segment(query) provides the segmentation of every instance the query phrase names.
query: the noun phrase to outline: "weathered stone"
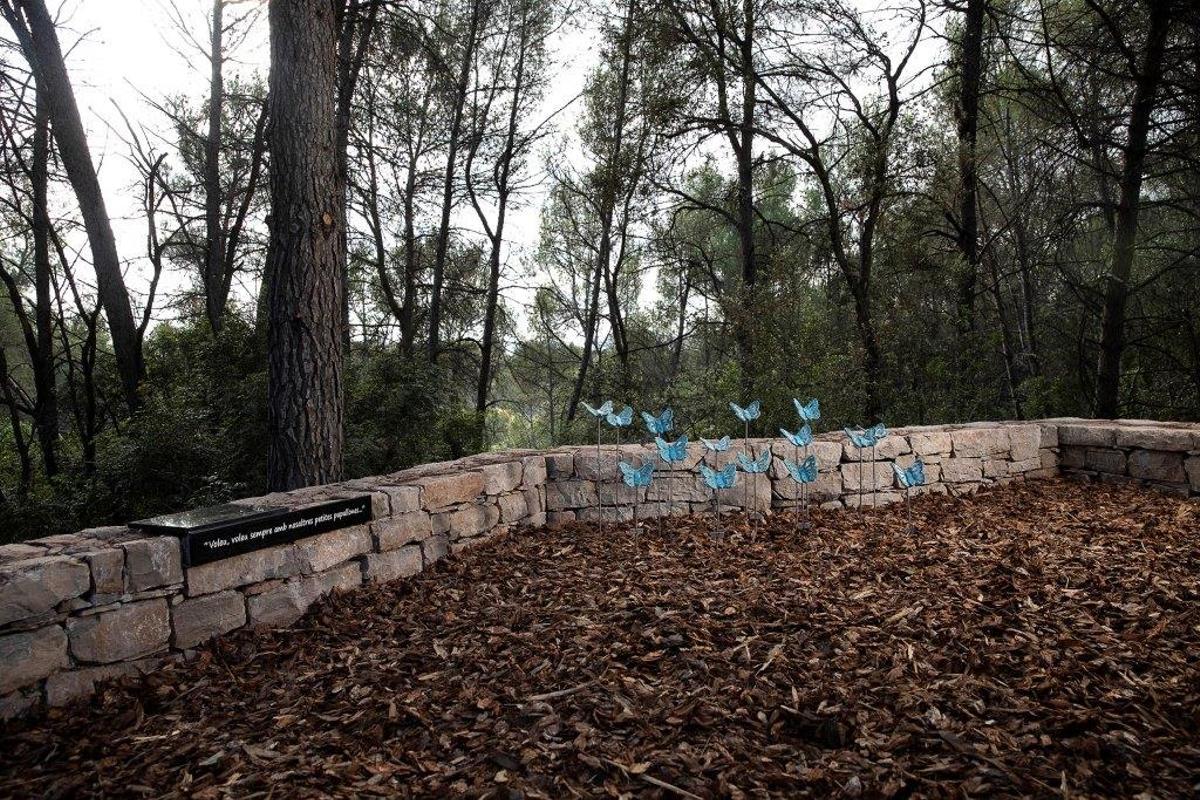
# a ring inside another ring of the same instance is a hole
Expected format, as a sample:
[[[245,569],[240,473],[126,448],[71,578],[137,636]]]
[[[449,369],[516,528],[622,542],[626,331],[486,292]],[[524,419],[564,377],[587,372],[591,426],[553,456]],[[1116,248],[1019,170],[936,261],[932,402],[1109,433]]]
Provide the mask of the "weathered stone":
[[[1184,457],[1182,453],[1140,449],[1130,452],[1128,459],[1128,472],[1132,476],[1140,479],[1172,484],[1186,483],[1187,478],[1184,467]]]
[[[1123,475],[1126,471],[1126,458],[1123,451],[1105,448],[1090,448],[1086,450],[1085,461],[1086,468],[1100,472],[1118,475]]]
[[[394,516],[421,510],[421,488],[417,485],[404,485],[402,486],[381,486],[379,490],[388,495],[390,503],[390,513]]]
[[[248,598],[247,607],[250,625],[285,626],[293,624],[304,614],[312,603],[335,589],[350,589],[362,582],[362,572],[358,563],[350,563],[319,573],[291,578],[282,585],[261,594]]]
[[[861,498],[861,504],[863,508],[870,508],[886,506],[903,500],[903,493],[895,491],[864,493]],[[847,509],[859,509],[859,495],[847,495],[843,500]]]
[[[375,537],[378,551],[383,552],[397,549],[406,544],[422,541],[432,535],[432,528],[430,514],[423,511],[414,511],[393,516],[389,518],[375,521],[371,527]]]
[[[1083,469],[1087,461],[1087,452],[1086,448],[1071,446],[1063,446],[1060,451],[1057,461],[1058,465],[1063,469],[1070,470]],[[1047,459],[1043,458],[1044,467]]]
[[[418,544],[410,544],[389,552],[364,556],[362,570],[365,582],[386,582],[417,574],[423,569],[422,547]]]
[[[772,505],[772,493],[771,482],[766,475],[757,475],[757,481],[753,476],[742,473],[738,475],[738,482],[734,487],[717,491],[717,498],[718,504],[751,511],[766,512],[770,510]],[[707,498],[711,503],[711,493]]]
[[[965,428],[952,431],[951,435],[953,443],[953,456],[961,458],[976,458],[984,456],[991,456],[1008,453],[1010,449],[1009,434],[1007,430],[1002,428]]]
[[[584,480],[595,481],[598,475],[601,480],[611,481],[620,480],[620,473],[617,464],[623,457],[612,448],[604,448],[600,451],[599,458],[595,447],[576,450],[574,456],[574,473],[576,477]]]
[[[1112,424],[1095,422],[1059,425],[1058,430],[1058,439],[1060,446],[1089,447],[1111,447],[1115,445],[1116,429]]]
[[[1158,451],[1185,453],[1199,446],[1198,434],[1184,428],[1150,427],[1122,427],[1117,428],[1115,434],[1115,444],[1119,447]]]
[[[522,490],[525,500],[528,513],[532,514],[544,511],[545,507],[544,496],[545,492],[544,487],[540,486],[536,488],[526,488]]]
[[[1011,459],[1016,462],[1025,461],[1037,458],[1042,441],[1041,430],[1039,426],[1030,425],[1026,426],[1014,426],[1008,429]]]
[[[1008,478],[1010,467],[1010,462],[1003,459],[982,459],[982,471],[983,477],[991,479],[999,479]]]
[[[574,471],[574,452],[560,451],[545,454],[544,461],[547,471],[547,479],[552,480],[561,480],[573,477]]]
[[[125,591],[124,580],[125,552],[117,547],[79,553],[77,557],[84,561],[89,567],[91,579],[90,591],[93,598],[100,597],[117,597]]]
[[[546,482],[547,476],[547,460],[545,456],[538,455],[526,457],[522,459],[522,486],[527,487],[535,487],[540,486]]]
[[[913,433],[909,435],[909,442],[913,453],[923,456],[936,455],[949,455],[952,451],[952,441],[950,433],[931,431],[929,432]]]
[[[595,505],[597,497],[595,483],[588,481],[569,480],[571,481],[551,481],[546,484],[546,511],[559,511],[580,508]]]
[[[858,493],[860,489],[865,492],[893,487],[895,478],[890,462],[874,462],[866,461],[860,465],[856,462],[842,464],[840,469],[845,493]]]
[[[1200,456],[1191,456],[1185,462],[1185,471],[1189,481],[1192,492],[1200,492]]]
[[[449,553],[449,537],[446,535],[435,535],[421,543],[423,557],[425,566],[431,565],[445,558]]]
[[[796,501],[806,497],[811,502],[821,502],[831,499],[840,497],[844,489],[841,469],[835,469],[819,472],[816,480],[804,489],[796,482],[789,477],[781,477],[773,481],[773,491],[776,498],[788,501]]]
[[[485,493],[489,495],[499,495],[513,490],[521,483],[523,471],[522,463],[518,461],[511,461],[502,463],[483,466],[483,473],[485,481]]]
[[[236,591],[228,590],[186,600],[171,609],[173,633],[172,644],[177,649],[191,648],[214,637],[246,625],[246,602],[244,596]]]
[[[497,506],[490,504],[464,507],[451,513],[450,524],[450,535],[451,541],[460,538],[474,537],[486,532],[499,522],[500,512]]]
[[[983,476],[981,458],[970,458],[952,457],[941,462],[941,480],[946,483],[957,484],[981,481]]]
[[[576,515],[574,511],[558,511],[550,510],[546,512],[547,522],[548,527],[559,527],[576,521]]]
[[[599,510],[595,507],[585,508],[577,512],[579,521],[597,521],[602,519],[606,522],[625,522],[633,520],[633,506],[606,506]]]
[[[275,578],[286,578],[300,572],[300,564],[294,545],[289,544],[254,551],[185,570],[188,596],[195,596],[256,583]]]
[[[24,543],[10,543],[12,544],[0,545],[0,564],[40,557],[46,555],[46,549],[42,547],[31,545]]]
[[[62,671],[49,676],[46,681],[45,690],[47,705],[53,707],[59,707],[88,698],[95,692],[95,683],[138,674],[139,670],[137,664],[126,662],[116,664],[88,667]]]
[[[71,654],[79,661],[93,663],[109,663],[143,657],[167,648],[170,631],[168,605],[165,599],[160,598],[125,605],[103,614],[67,620]]]
[[[44,556],[0,565],[0,626],[51,611],[62,601],[83,595],[90,588],[90,571],[85,563],[65,556]]]
[[[369,526],[365,524],[302,539],[295,543],[297,557],[303,573],[318,573],[372,550],[372,541]]]
[[[67,651],[67,638],[61,626],[53,625],[32,631],[0,635],[0,696],[25,686],[31,684],[69,666]]]
[[[667,473],[660,477],[656,476],[645,490],[642,498],[642,502],[665,502],[669,499],[675,502],[702,502],[711,499],[711,491],[703,482],[699,473],[691,474],[673,474]],[[625,491],[621,499],[632,503],[634,489],[623,487]],[[605,502],[611,504],[614,498],[611,492],[605,496]],[[745,473],[739,473],[738,478],[739,482],[745,478]]]
[[[160,536],[121,543],[121,547],[125,552],[125,567],[127,591],[136,592],[153,589],[166,585],[179,583],[183,581],[180,551],[180,540],[174,537]]]
[[[31,689],[26,691],[18,691],[5,695],[0,695],[0,720],[7,720],[21,717],[33,710],[39,703],[39,694]]]
[[[519,521],[528,515],[529,511],[525,493],[519,491],[502,495],[497,499],[500,510],[500,521],[508,523]]]
[[[449,535],[451,524],[451,516],[450,512],[443,512],[430,515],[431,531],[433,535]]]
[[[434,511],[446,509],[454,505],[471,502],[484,492],[485,482],[483,473],[473,471],[423,478],[416,482],[422,487],[422,502],[426,510]]]
[[[1040,458],[1036,457],[1021,461],[1015,461],[1010,464],[1009,469],[1010,474],[1022,474],[1040,470],[1042,467],[1042,462]]]
[[[910,453],[911,449],[909,442],[904,436],[890,435],[880,441],[876,448],[876,458],[883,459],[893,460],[900,456]]]
[[[539,528],[546,525],[546,512],[542,511],[538,511],[529,515],[522,523],[522,527],[533,528]]]

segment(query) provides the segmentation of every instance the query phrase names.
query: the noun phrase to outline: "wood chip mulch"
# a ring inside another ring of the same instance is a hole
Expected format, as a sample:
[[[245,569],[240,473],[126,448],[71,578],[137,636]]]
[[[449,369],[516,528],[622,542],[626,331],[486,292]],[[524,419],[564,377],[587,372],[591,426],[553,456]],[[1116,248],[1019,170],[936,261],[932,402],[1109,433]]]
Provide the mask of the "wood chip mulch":
[[[917,532],[909,534],[902,506],[859,514],[813,512],[813,529],[797,533],[793,517],[778,514],[755,532],[730,516],[724,538],[710,536],[711,518],[676,520],[662,531],[580,525],[499,539],[411,580],[332,597],[288,631],[234,634],[202,650],[197,660],[103,692],[92,704],[0,727],[0,796],[310,797],[315,796],[657,797],[930,796],[1185,797],[1200,790],[1200,504],[1131,488],[1053,481],[1011,485],[964,500],[932,495],[913,502]]]

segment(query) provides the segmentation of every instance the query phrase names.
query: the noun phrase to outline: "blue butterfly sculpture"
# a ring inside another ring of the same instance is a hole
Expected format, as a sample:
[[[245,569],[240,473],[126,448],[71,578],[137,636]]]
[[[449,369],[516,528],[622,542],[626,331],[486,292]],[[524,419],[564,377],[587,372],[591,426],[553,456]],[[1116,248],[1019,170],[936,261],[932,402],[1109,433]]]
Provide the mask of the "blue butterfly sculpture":
[[[701,437],[701,441],[706,450],[712,452],[723,452],[728,450],[731,444],[730,437],[727,435],[718,440],[711,440]]]
[[[771,453],[769,449],[764,448],[757,459],[752,460],[743,453],[738,453],[737,456],[738,461],[745,472],[752,474],[759,474],[767,472],[771,463]]]
[[[806,423],[820,420],[820,408],[818,398],[813,398],[806,404],[801,404],[798,399],[793,398],[793,402],[796,410],[801,419]]]
[[[924,464],[918,457],[910,467],[905,468],[894,462],[892,464],[892,468],[902,488],[909,489],[918,486],[923,485],[925,480]]]
[[[801,484],[807,484],[816,481],[818,474],[818,466],[815,456],[811,455],[798,464],[790,459],[784,459],[784,465],[792,479]]]
[[[619,414],[613,413],[611,410],[606,413],[606,420],[609,425],[615,428],[619,428],[628,426],[632,423],[633,410],[631,406],[626,406]]]
[[[634,506],[633,513],[634,531],[636,532],[639,526],[638,511],[640,494],[637,490],[649,486],[654,472],[654,462],[647,462],[639,468],[635,468],[627,462],[619,461],[618,466],[621,472],[624,484],[634,489]]]
[[[603,418],[612,413],[613,409],[613,404],[611,400],[604,402],[598,409],[585,402],[581,403],[592,416],[599,418]]]
[[[854,446],[860,449],[875,447],[878,443],[888,435],[887,428],[881,423],[870,428],[855,430],[848,427],[844,428],[844,431]]]
[[[641,412],[643,420],[648,431],[653,435],[658,436],[672,431],[674,414],[672,409],[668,407],[657,416],[645,411]]]
[[[701,464],[699,470],[706,485],[713,491],[732,488],[736,484],[737,474],[736,464],[730,463],[719,471]]]
[[[924,463],[918,457],[911,466],[905,468],[894,462],[892,464],[892,468],[900,484],[905,490],[905,501],[908,519],[908,528],[910,533],[915,532],[916,528],[913,521],[910,494],[912,488],[923,485],[925,481]]]
[[[656,437],[655,441],[659,454],[663,461],[670,463],[680,462],[686,459],[687,454],[688,439],[686,435],[673,442],[669,443],[660,437]]]
[[[793,434],[785,429],[780,428],[780,433],[791,443],[796,447],[806,447],[812,443],[813,437],[811,426],[807,423]]]
[[[738,418],[740,420],[747,423],[758,418],[761,414],[761,401],[755,400],[744,408],[730,401],[730,407]]]

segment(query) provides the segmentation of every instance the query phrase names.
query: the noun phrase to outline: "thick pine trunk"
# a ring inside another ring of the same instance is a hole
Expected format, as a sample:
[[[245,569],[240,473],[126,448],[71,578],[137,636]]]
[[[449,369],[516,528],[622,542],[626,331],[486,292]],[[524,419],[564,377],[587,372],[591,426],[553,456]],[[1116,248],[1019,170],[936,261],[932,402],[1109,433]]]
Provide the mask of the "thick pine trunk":
[[[1115,218],[1112,263],[1106,282],[1095,399],[1096,415],[1102,418],[1118,417],[1121,361],[1125,345],[1125,313],[1130,293],[1130,281],[1134,258],[1140,206],[1140,193],[1148,147],[1148,133],[1162,75],[1162,65],[1170,19],[1169,0],[1155,0],[1150,7],[1150,26],[1132,102]]]
[[[206,259],[204,271],[204,283],[206,310],[210,328],[214,335],[220,332],[224,306],[221,289],[224,285],[224,237],[221,222],[222,196],[220,178],[220,164],[222,117],[224,102],[223,71],[223,7],[225,0],[214,0],[210,36],[210,93],[208,115],[208,129],[205,144],[204,179],[206,243]]]
[[[271,219],[268,252],[269,435],[268,480],[273,491],[339,480],[342,470],[344,396],[342,343],[344,243],[337,226],[341,218],[335,112],[337,61],[337,35],[334,10],[328,0],[275,0],[270,6],[271,69],[269,78]]]
[[[976,153],[980,88],[983,61],[982,44],[986,0],[967,0],[961,46],[960,79],[960,91],[957,112],[960,199],[958,243],[964,263],[959,283],[959,311],[961,328],[966,331],[975,330],[975,299],[979,268],[977,198],[978,184]]]
[[[44,97],[60,159],[77,198],[91,250],[99,297],[108,321],[112,345],[126,401],[131,408],[139,407],[138,387],[144,373],[141,340],[134,320],[111,225],[71,83],[53,21],[43,0],[20,0],[19,4],[28,25],[29,37],[22,45],[35,72],[38,93]]]
[[[54,477],[58,471],[56,452],[58,433],[58,414],[53,335],[53,315],[51,289],[50,238],[51,223],[48,211],[49,114],[43,97],[39,92],[36,104],[32,167],[34,258],[35,270],[35,318],[36,344],[33,362],[36,395],[35,420],[46,477]]]

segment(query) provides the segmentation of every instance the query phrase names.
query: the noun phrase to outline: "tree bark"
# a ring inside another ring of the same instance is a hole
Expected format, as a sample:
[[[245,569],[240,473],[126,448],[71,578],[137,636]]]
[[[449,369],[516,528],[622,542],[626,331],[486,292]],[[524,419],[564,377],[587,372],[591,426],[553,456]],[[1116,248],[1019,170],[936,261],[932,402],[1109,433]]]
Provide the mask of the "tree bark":
[[[50,221],[48,205],[49,114],[42,93],[37,92],[32,165],[34,262],[35,270],[35,313],[36,347],[32,357],[36,394],[35,421],[46,477],[54,477],[58,471],[56,452],[58,433],[58,414],[54,356],[50,250]]]
[[[443,193],[441,215],[435,252],[429,314],[430,329],[427,344],[427,359],[432,363],[437,361],[441,346],[440,337],[443,286],[450,234],[450,221],[452,210],[454,185],[464,109],[480,22],[482,0],[472,0],[467,40],[464,46],[452,97],[451,122],[448,141],[446,162],[443,179]]]
[[[1137,76],[1130,114],[1115,220],[1112,261],[1106,281],[1095,402],[1097,417],[1114,419],[1119,413],[1121,360],[1125,345],[1125,312],[1130,294],[1130,280],[1135,254],[1141,188],[1148,147],[1148,133],[1159,87],[1162,81],[1163,59],[1171,17],[1169,0],[1151,0],[1149,17],[1149,31]]]
[[[975,298],[979,269],[978,228],[978,182],[976,152],[981,78],[983,65],[982,39],[987,0],[967,0],[961,45],[960,84],[957,116],[960,189],[959,223],[957,241],[964,261],[963,270],[959,282],[959,304],[960,328],[965,331],[975,330]]]
[[[343,293],[344,241],[338,228],[341,219],[336,124],[337,31],[334,8],[328,0],[275,0],[270,6],[271,69],[269,78],[271,219],[268,252],[268,483],[274,491],[339,480],[342,472],[344,400],[342,324],[344,317]]]
[[[208,127],[205,149],[203,174],[204,190],[206,238],[206,259],[203,280],[207,315],[210,328],[214,336],[220,332],[224,306],[219,290],[224,284],[224,233],[221,223],[222,197],[220,174],[222,119],[224,104],[223,63],[223,7],[226,0],[213,0],[212,19],[210,35],[210,92],[208,114]]]
[[[16,0],[28,26],[14,24],[14,28],[35,74],[38,93],[44,95],[59,156],[78,200],[91,250],[99,297],[108,321],[112,344],[126,402],[132,410],[140,405],[138,386],[145,372],[141,344],[123,277],[112,228],[95,168],[92,161],[82,121],[53,21],[43,0]]]

